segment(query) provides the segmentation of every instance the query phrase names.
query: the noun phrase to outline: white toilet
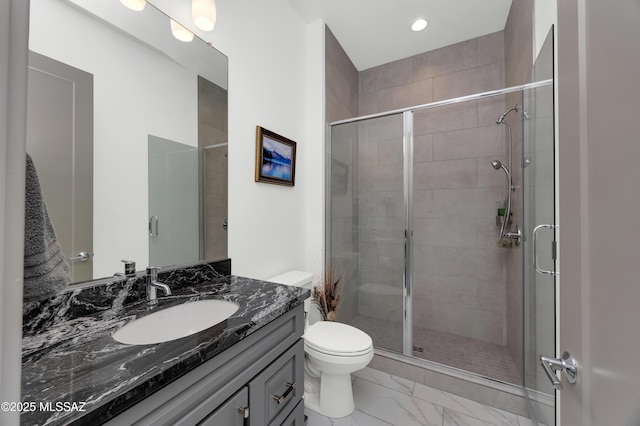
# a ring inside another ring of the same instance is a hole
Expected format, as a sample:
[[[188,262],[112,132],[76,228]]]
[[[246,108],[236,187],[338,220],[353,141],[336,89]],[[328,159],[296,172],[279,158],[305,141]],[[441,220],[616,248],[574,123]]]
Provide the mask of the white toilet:
[[[319,321],[322,316],[309,297],[304,303],[306,318],[304,338],[305,362],[305,406],[325,416],[337,418],[350,415],[354,410],[354,404],[351,380],[351,373],[366,367],[373,357],[373,343],[371,337],[357,328],[337,322]],[[313,274],[299,271],[291,271],[266,280],[272,282],[312,289]]]

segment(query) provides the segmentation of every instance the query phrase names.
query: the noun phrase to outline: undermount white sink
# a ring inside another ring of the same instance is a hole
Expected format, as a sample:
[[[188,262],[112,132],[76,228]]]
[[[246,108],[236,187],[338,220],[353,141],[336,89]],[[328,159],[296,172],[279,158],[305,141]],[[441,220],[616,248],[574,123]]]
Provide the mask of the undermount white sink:
[[[225,320],[235,313],[240,308],[238,304],[224,300],[213,299],[190,302],[160,310],[135,320],[117,330],[113,334],[113,338],[120,343],[137,345],[152,344],[170,341],[194,334],[214,326]]]

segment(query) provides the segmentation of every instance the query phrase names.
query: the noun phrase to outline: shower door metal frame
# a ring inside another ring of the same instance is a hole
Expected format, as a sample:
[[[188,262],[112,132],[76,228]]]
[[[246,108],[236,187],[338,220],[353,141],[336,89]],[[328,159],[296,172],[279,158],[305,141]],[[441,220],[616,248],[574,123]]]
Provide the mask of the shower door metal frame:
[[[403,129],[404,201],[405,225],[404,237],[405,255],[403,293],[403,355],[412,357],[413,349],[412,294],[413,286],[413,111],[405,111],[403,114]]]
[[[413,259],[413,152],[413,113],[416,111],[444,106],[527,90],[552,85],[554,79],[546,79],[541,81],[444,100],[395,110],[331,122],[327,124],[326,133],[326,147],[325,212],[325,265],[329,265],[331,261],[331,236],[332,224],[331,215],[332,161],[331,146],[332,142],[331,133],[333,126],[358,122],[378,118],[403,114],[403,145],[405,234],[405,264],[403,284],[403,355],[413,358],[412,337],[413,326],[412,321]],[[459,370],[454,367],[438,364],[448,369]],[[422,361],[427,364],[433,362],[426,360]],[[493,381],[497,380],[492,378],[486,378]],[[476,373],[467,372],[472,375]]]

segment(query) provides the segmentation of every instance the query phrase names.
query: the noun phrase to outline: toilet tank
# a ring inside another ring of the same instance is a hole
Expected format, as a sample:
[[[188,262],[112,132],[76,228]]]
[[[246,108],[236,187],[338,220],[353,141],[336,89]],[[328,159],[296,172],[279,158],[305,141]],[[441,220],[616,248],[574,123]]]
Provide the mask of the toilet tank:
[[[311,290],[312,288],[313,276],[310,272],[298,271],[294,270],[276,276],[266,280],[268,281],[291,286],[307,288]]]
[[[313,274],[308,272],[293,270],[267,279],[266,281],[274,282],[280,284],[306,288],[313,292]],[[322,319],[320,312],[316,306],[311,301],[311,297],[310,297],[304,301],[304,310],[307,314],[307,320],[310,325]]]

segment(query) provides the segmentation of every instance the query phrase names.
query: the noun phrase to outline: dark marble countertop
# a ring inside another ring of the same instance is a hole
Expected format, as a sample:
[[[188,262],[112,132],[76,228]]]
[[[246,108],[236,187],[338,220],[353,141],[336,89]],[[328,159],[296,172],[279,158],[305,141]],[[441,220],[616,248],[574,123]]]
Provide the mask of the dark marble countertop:
[[[25,307],[25,322],[23,330],[22,402],[41,402],[78,404],[65,411],[43,410],[23,412],[20,423],[27,425],[97,425],[108,420],[184,374],[202,364],[299,304],[310,294],[308,290],[230,275],[213,274],[191,274],[189,279],[178,278],[179,285],[172,286],[173,296],[159,298],[159,305],[151,311],[147,306],[141,286],[142,278],[123,281],[118,285],[81,290],[35,305]],[[150,345],[133,345],[121,344],[112,338],[112,332],[127,323],[150,312],[190,301],[221,298],[239,304],[238,311],[222,323],[194,335],[168,342]],[[170,277],[160,275],[160,281],[170,282]]]

